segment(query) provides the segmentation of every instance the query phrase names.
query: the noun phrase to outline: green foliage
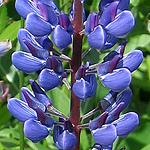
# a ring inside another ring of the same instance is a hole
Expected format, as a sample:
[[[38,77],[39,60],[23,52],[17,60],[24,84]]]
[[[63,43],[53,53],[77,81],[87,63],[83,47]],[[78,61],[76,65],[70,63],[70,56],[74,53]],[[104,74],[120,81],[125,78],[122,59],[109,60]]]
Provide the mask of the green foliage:
[[[146,150],[150,149],[150,14],[150,8],[149,1],[145,0],[131,0],[131,5],[130,7],[134,15],[136,20],[136,24],[134,29],[128,36],[129,41],[125,49],[125,53],[135,49],[142,49],[144,56],[144,60],[141,66],[132,74],[133,76],[131,87],[133,92],[133,96],[132,101],[130,105],[125,111],[127,112],[131,110],[139,113],[140,123],[136,130],[125,138],[118,139],[115,144],[116,149],[119,150],[126,145],[126,150]],[[19,50],[19,45],[17,41],[17,32],[21,25],[20,17],[15,10],[14,5],[14,0],[10,0],[8,3],[3,5],[0,9],[0,41],[8,39],[12,41],[13,48],[3,57],[0,58],[0,80],[4,80],[8,87],[9,87],[11,96],[16,96],[19,92],[19,74],[16,68],[12,65],[11,60],[11,55],[15,50]],[[19,149],[19,127],[18,123],[10,114],[7,109],[7,99],[0,103],[0,150],[15,150]],[[60,88],[56,88],[47,93],[51,99],[55,107],[69,117],[70,101],[70,93],[64,85]],[[97,106],[98,102],[103,98],[108,91],[109,90],[105,88],[98,81],[98,86],[97,91],[94,97],[81,104],[81,115],[85,114],[90,110]],[[50,134],[46,139],[41,142],[35,144],[25,138],[25,150],[35,150],[39,149],[44,150],[57,150],[53,142],[52,136]],[[91,148],[94,142],[90,134],[89,130],[83,130],[81,133],[81,150],[87,150]],[[84,62],[90,60],[92,64],[98,62],[108,53],[106,52],[99,55],[95,49],[92,49],[90,53],[84,58]],[[98,11],[98,5],[100,0],[87,0],[84,5],[86,10],[87,16],[90,12],[94,11]],[[57,0],[56,3],[60,10],[64,10],[65,13],[69,13],[69,9],[67,9],[71,7],[71,0]],[[28,80],[31,78],[37,79],[37,75],[25,75],[25,79],[24,85],[28,85]],[[89,45],[85,42],[87,38],[84,38],[83,45],[83,51],[87,49]],[[86,119],[84,123],[88,122],[91,118]],[[65,50],[66,53],[71,52],[70,48],[69,51]]]

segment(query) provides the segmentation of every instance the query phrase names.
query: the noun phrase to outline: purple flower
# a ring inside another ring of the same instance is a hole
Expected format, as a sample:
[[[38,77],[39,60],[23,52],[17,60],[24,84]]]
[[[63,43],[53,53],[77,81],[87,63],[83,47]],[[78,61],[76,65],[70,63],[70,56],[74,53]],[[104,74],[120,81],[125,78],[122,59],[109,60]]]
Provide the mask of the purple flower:
[[[46,68],[42,70],[38,77],[38,81],[39,85],[45,89],[47,91],[52,89],[53,88],[58,87],[56,86],[60,85],[62,79],[64,74],[64,69],[61,62],[57,60],[52,56],[49,56],[47,60]]]
[[[74,145],[75,146],[77,141],[76,137],[73,132],[73,127],[70,121],[70,120],[65,121],[59,120],[65,124],[63,125],[57,125],[54,127],[53,136],[54,141],[57,147],[58,148],[64,150],[68,150],[73,149]]]
[[[26,28],[30,33],[37,37],[46,36],[48,36],[53,30],[52,37],[53,41],[57,48],[58,47],[59,49],[63,49],[67,47],[72,41],[71,35],[72,35],[74,31],[71,23],[68,16],[66,14],[62,13],[60,13],[58,9],[53,0],[48,1],[44,1],[38,0],[39,1],[34,1],[26,0],[28,1],[22,0],[21,1],[17,0],[15,5],[18,12],[25,20]],[[21,4],[23,3],[24,5]]]
[[[126,88],[130,84],[131,80],[131,72],[137,69],[142,62],[143,60],[143,55],[141,51],[139,50],[135,50],[129,53],[127,53],[124,57],[123,55],[126,43],[127,42],[124,42],[118,46],[115,50],[111,52],[104,58],[104,62],[97,68],[97,72],[99,77],[101,81],[104,85],[105,86],[116,92],[117,92]]]
[[[89,65],[90,65],[88,61],[85,66],[81,66],[76,73],[76,81],[73,86],[73,91],[77,97],[81,99],[82,100],[92,97],[95,93],[96,92],[97,84],[96,78],[94,74],[86,74],[89,70],[90,72]]]
[[[107,117],[109,117],[109,114],[113,113],[111,112],[105,112],[90,122],[89,127],[92,133],[94,139],[96,143],[100,144],[103,147],[107,147],[110,145],[112,145],[115,140],[117,136],[126,136],[136,128],[139,123],[139,119],[137,114],[134,112],[130,112],[120,116],[119,118],[118,116],[117,118],[119,109],[119,106],[113,115],[115,115],[110,117],[112,117],[116,119],[111,121],[112,122],[107,123]],[[116,118],[114,117],[115,116],[116,116]]]
[[[53,127],[54,121],[52,118],[45,113],[47,109],[48,108],[46,107],[51,105],[51,102],[47,97],[42,91],[39,87],[35,87],[35,84],[37,83],[33,83],[35,81],[32,81],[32,86],[34,84],[35,89],[35,93],[38,93],[40,90],[40,97],[39,94],[34,95],[28,88],[23,87],[21,90],[22,101],[16,98],[13,98],[9,99],[7,107],[11,114],[18,120],[24,124],[24,133],[27,138],[34,142],[38,142],[42,140],[49,135],[49,133]],[[45,99],[42,98],[45,97]],[[40,98],[42,99],[37,99]]]
[[[110,1],[101,1],[100,6],[100,10],[99,14],[94,12],[95,13],[91,13],[87,19],[87,21],[85,27],[85,33],[87,34],[88,38],[88,43],[93,47],[100,50],[103,49],[108,49],[115,45],[118,40],[118,38],[122,38],[126,36],[132,29],[134,26],[135,22],[133,14],[128,10],[126,10],[127,4],[129,2],[116,1],[112,1],[108,0]]]

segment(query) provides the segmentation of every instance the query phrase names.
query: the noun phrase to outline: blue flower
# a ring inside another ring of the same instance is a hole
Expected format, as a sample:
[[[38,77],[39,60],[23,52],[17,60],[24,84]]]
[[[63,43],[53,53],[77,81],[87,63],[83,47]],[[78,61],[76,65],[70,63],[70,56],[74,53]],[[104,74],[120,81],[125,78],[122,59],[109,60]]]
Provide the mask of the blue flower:
[[[108,123],[107,121],[107,117],[109,117],[109,113],[111,114],[112,112],[105,112],[90,122],[89,127],[91,131],[93,137],[96,143],[100,144],[103,148],[108,147],[113,144],[113,143],[117,137],[118,136],[122,136],[120,137],[126,136],[130,133],[136,128],[139,123],[139,119],[137,114],[134,112],[130,112],[120,116],[119,118],[118,115],[118,111],[120,114],[120,106],[123,107],[120,105],[116,110],[114,114],[113,115],[114,120],[110,120],[112,121]]]
[[[21,90],[22,101],[16,98],[13,98],[9,99],[7,107],[11,114],[18,120],[24,124],[24,133],[27,138],[34,142],[38,142],[42,140],[49,135],[49,133],[53,127],[54,121],[51,117],[46,114],[47,107],[51,105],[51,102],[47,97],[38,86],[37,88],[33,80],[32,81],[32,86],[35,87],[36,88],[35,90],[36,96],[27,88],[23,87]],[[43,97],[45,97],[45,100],[43,99],[42,98]],[[42,99],[38,99],[36,98],[40,98]],[[40,93],[40,97],[39,95]]]
[[[99,77],[101,81],[104,85],[112,90],[117,92],[122,90],[126,88],[130,84],[131,80],[131,73],[139,67],[143,60],[143,55],[141,51],[139,50],[135,50],[129,53],[127,53],[124,57],[123,55],[126,43],[127,42],[124,42],[118,46],[115,50],[111,52],[104,58],[104,62],[97,68],[97,72]]]
[[[57,48],[58,47],[59,49],[63,49],[67,47],[72,41],[71,35],[72,35],[74,31],[71,23],[68,16],[66,14],[62,13],[60,13],[58,9],[53,0],[47,1],[42,1],[40,0],[32,2],[33,1],[27,0],[28,1],[22,0],[21,1],[17,0],[15,5],[18,12],[25,20],[26,28],[30,33],[37,37],[46,36],[48,36],[53,30],[52,37],[53,41]],[[23,3],[24,5],[21,4]],[[36,23],[36,27],[35,25]]]
[[[89,70],[90,72],[89,65],[90,65],[88,61],[85,66],[81,66],[76,73],[76,81],[73,85],[73,91],[77,97],[81,99],[82,100],[92,97],[95,93],[96,92],[97,84],[96,78],[94,74],[86,74]]]
[[[88,37],[88,43],[93,47],[100,50],[103,49],[108,49],[115,45],[118,40],[118,38],[122,38],[124,37],[133,29],[135,22],[133,14],[128,10],[126,9],[127,5],[126,2],[124,3],[122,1],[101,1],[100,6],[100,10],[99,14],[95,12],[91,13],[87,19],[87,21],[85,27],[85,32]],[[125,4],[125,6],[123,5],[124,4]],[[100,17],[99,15],[100,13]]]
[[[64,69],[61,62],[57,60],[52,56],[49,56],[47,60],[46,67],[46,68],[42,70],[38,77],[38,81],[39,85],[45,89],[47,91],[52,89],[53,88],[58,87],[56,86],[60,85],[62,79],[65,74],[64,71]]]
[[[71,120],[68,120],[64,121],[60,119],[60,121],[64,123],[64,125],[57,125],[54,127],[53,136],[54,141],[57,147],[58,148],[64,150],[69,150],[73,149],[73,148],[76,144],[77,140],[76,137],[73,132],[73,127],[70,121]]]

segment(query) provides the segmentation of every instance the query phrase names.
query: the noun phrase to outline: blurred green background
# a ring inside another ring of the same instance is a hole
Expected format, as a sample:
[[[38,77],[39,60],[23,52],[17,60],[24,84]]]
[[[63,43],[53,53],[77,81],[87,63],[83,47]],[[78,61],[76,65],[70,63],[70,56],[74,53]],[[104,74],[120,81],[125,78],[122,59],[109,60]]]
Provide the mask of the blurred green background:
[[[150,0],[130,0],[130,8],[134,15],[136,20],[136,24],[133,30],[127,37],[129,41],[126,46],[125,53],[135,49],[142,49],[144,56],[144,60],[140,67],[136,71],[132,73],[132,80],[131,87],[133,94],[131,103],[128,107],[124,112],[133,111],[137,112],[139,114],[140,122],[139,126],[137,127],[135,131],[126,137],[117,139],[114,144],[114,148],[118,150],[125,146],[127,150],[150,150]],[[3,80],[9,88],[9,94],[6,99],[0,102],[0,150],[15,150],[19,149],[19,142],[20,137],[19,122],[11,116],[7,109],[7,101],[9,97],[17,96],[20,91],[19,86],[19,80],[20,72],[12,65],[11,60],[11,55],[15,50],[20,50],[20,46],[17,40],[17,34],[18,30],[21,26],[21,19],[15,10],[15,0],[10,0],[0,8],[0,42],[9,38],[12,42],[12,49],[4,56],[0,58],[0,80]],[[55,107],[56,107],[65,114],[69,116],[70,97],[70,93],[64,85],[54,89],[47,93],[52,100]],[[81,115],[84,114],[93,108],[97,106],[97,104],[105,95],[109,90],[103,87],[98,78],[98,86],[97,91],[93,98],[89,99],[81,104]],[[52,133],[46,139],[41,142],[35,144],[25,138],[25,149],[28,150],[38,150],[36,149],[45,150],[57,150],[53,142]],[[90,150],[95,141],[91,137],[89,130],[82,130],[81,135],[81,150]],[[99,56],[96,50],[93,50],[84,58],[83,63],[88,60],[93,64],[101,61],[103,57],[107,55],[107,52],[103,53]],[[84,5],[86,11],[87,17],[90,12],[94,11],[98,11],[98,5],[101,0],[87,0]],[[71,6],[71,0],[56,0],[55,2],[60,9],[66,13],[69,13],[69,9]],[[30,75],[24,74],[24,78],[23,85],[28,86],[28,81],[30,78],[37,79],[37,75],[35,74]],[[88,48],[88,44],[85,37],[83,41],[83,51]],[[63,52],[71,56],[71,45]],[[68,63],[64,63],[65,66],[68,67]],[[70,80],[70,76],[68,76],[68,80]],[[88,118],[85,122],[89,122]]]

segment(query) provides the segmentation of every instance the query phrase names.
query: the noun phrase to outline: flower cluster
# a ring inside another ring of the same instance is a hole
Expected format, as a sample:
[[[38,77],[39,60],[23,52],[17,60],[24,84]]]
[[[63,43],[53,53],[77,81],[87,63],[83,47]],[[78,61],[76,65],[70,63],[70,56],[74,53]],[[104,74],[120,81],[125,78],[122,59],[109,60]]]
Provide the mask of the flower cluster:
[[[24,130],[25,136],[34,142],[39,142],[48,136],[54,126],[53,135],[54,142],[59,149],[70,150],[76,145],[77,139],[74,133],[74,129],[77,128],[87,127],[90,131],[95,141],[102,150],[107,149],[112,149],[113,143],[118,135],[122,137],[126,136],[136,128],[139,122],[138,115],[134,112],[130,112],[120,116],[120,113],[129,105],[132,95],[131,89],[129,88],[132,78],[132,72],[139,67],[143,60],[143,53],[139,50],[134,50],[124,55],[125,48],[127,41],[125,40],[106,56],[101,63],[96,64],[92,64],[88,61],[85,65],[80,66],[76,72],[73,84],[70,86],[66,79],[67,75],[66,71],[62,63],[63,60],[69,62],[71,67],[71,59],[63,54],[62,50],[69,46],[72,42],[72,35],[75,34],[73,25],[71,21],[74,17],[75,9],[75,3],[73,2],[69,16],[62,12],[60,12],[53,0],[16,0],[15,7],[20,16],[25,19],[25,29],[20,29],[18,32],[18,40],[24,51],[17,51],[12,54],[12,62],[16,68],[28,74],[36,72],[38,73],[38,84],[32,79],[30,79],[30,83],[33,93],[26,87],[22,87],[21,92],[21,100],[12,97],[8,102],[8,109],[12,115],[24,124]],[[90,13],[86,21],[84,7],[82,11],[83,21],[86,27],[81,32],[85,31],[85,35],[87,35],[87,40],[91,49],[91,47],[100,51],[113,47],[118,41],[118,39],[123,38],[131,31],[135,23],[134,17],[131,11],[129,11],[129,0],[101,0],[98,13],[94,12]],[[55,108],[53,107],[52,102],[47,96],[43,90],[48,91],[64,83],[67,85],[68,89],[72,91],[80,100],[85,100],[93,96],[97,89],[97,83],[96,74],[99,78],[101,83],[107,88],[111,90],[100,102],[97,108],[81,117],[81,121],[100,110],[102,114],[85,125],[78,124],[75,128],[70,118],[65,116]],[[59,117],[59,121],[54,122],[52,115]],[[54,49],[53,44],[61,51]],[[81,4],[85,1],[81,0]]]

